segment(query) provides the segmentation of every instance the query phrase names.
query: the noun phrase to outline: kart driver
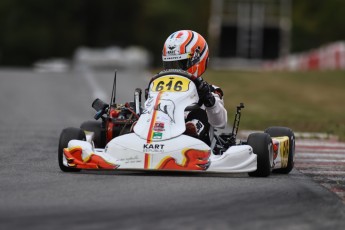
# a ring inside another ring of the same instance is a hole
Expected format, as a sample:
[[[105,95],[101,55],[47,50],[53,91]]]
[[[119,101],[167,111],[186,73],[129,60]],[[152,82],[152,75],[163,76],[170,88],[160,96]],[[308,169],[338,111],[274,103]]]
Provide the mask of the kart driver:
[[[227,112],[224,106],[222,90],[218,86],[211,85],[201,78],[207,67],[209,59],[209,53],[208,46],[204,38],[198,33],[191,30],[181,30],[171,34],[164,43],[162,54],[163,65],[165,70],[172,69],[180,69],[188,72],[196,77],[199,83],[197,87],[199,98],[199,105],[204,105],[199,109],[193,110],[186,116],[186,129],[185,134],[199,138],[207,144],[210,145],[210,140],[209,133],[210,125],[220,128],[224,128],[227,123]]]

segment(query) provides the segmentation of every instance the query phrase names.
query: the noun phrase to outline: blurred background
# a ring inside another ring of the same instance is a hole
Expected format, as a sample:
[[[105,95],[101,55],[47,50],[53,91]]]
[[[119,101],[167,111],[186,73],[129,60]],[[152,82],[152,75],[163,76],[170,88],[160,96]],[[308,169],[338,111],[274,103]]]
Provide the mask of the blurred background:
[[[26,76],[28,68],[34,75],[41,71],[48,74],[38,81],[43,87],[58,79],[49,74],[54,72],[67,79],[58,84],[64,85],[82,75],[78,86],[89,84],[88,88],[95,93],[91,96],[107,99],[111,93],[107,91],[115,68],[121,70],[119,81],[119,101],[132,99],[132,89],[146,87],[147,79],[162,68],[161,61],[161,52],[164,41],[172,32],[183,29],[189,29],[199,32],[207,39],[210,49],[210,68],[203,77],[212,83],[221,86],[226,96],[225,105],[228,110],[229,122],[233,120],[231,112],[240,101],[246,104],[246,116],[241,125],[243,129],[262,130],[269,126],[276,125],[288,126],[297,131],[310,132],[319,132],[336,136],[345,141],[345,121],[343,117],[345,110],[343,105],[345,80],[344,74],[345,64],[345,32],[344,28],[345,1],[341,0],[176,0],[136,0],[124,1],[102,0],[76,0],[72,1],[50,0],[0,0],[0,65],[2,70],[12,70],[25,69],[21,74]],[[1,84],[6,85],[5,77],[10,75],[7,71],[2,71]],[[76,96],[70,96],[71,100],[76,101]],[[7,80],[15,80],[11,77]]]
[[[279,225],[286,229],[344,229],[345,173],[344,144],[332,143],[345,140],[345,19],[345,0],[0,0],[0,229],[70,229],[147,229],[276,229]],[[115,69],[117,69],[116,104],[133,101],[135,88],[145,89],[153,75],[162,69],[161,53],[164,42],[171,33],[183,29],[191,29],[205,36],[210,48],[210,66],[202,77],[210,83],[221,87],[224,93],[224,104],[228,112],[228,125],[233,125],[236,106],[243,102],[245,107],[242,111],[239,138],[243,140],[253,131],[262,131],[271,126],[286,126],[294,130],[296,137],[296,169],[289,175],[276,174],[269,178],[247,178],[246,174],[203,174],[139,172],[82,172],[76,175],[60,173],[57,160],[57,154],[60,132],[67,127],[79,127],[85,121],[94,121],[95,111],[91,106],[96,97],[108,103],[111,97]],[[317,183],[310,181],[310,175]],[[315,138],[315,142],[307,142]]]
[[[343,22],[343,16],[345,12],[345,1],[339,0],[199,0],[177,0],[171,1],[163,0],[145,0],[118,1],[102,0],[97,1],[87,0],[64,1],[56,0],[32,0],[28,1],[12,0],[0,0],[0,66],[32,66],[36,61],[54,58],[62,58],[72,61],[76,56],[81,57],[96,48],[104,53],[106,48],[112,47],[108,54],[115,53],[134,46],[143,54],[138,48],[145,49],[145,55],[149,55],[149,64],[153,67],[160,67],[161,57],[161,50],[164,40],[174,31],[182,29],[192,29],[202,34],[209,43],[214,65],[233,65],[234,61],[229,63],[226,59],[231,58],[236,60],[235,64],[241,64],[242,59],[256,60],[248,64],[257,64],[258,60],[273,60],[291,53],[298,53],[319,47],[332,42],[344,39],[345,33]]]

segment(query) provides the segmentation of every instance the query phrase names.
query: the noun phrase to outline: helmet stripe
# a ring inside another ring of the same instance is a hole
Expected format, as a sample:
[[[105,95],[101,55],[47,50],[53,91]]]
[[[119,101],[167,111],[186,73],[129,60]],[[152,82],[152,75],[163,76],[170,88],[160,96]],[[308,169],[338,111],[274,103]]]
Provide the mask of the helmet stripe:
[[[177,32],[173,33],[170,37],[170,39],[172,39],[176,33]]]
[[[181,44],[180,49],[180,53],[182,54],[186,52],[186,45],[190,40],[192,36],[192,32],[190,30],[186,31],[188,32],[188,38]]]
[[[192,34],[191,38],[186,45],[186,50],[187,48],[193,40],[194,38],[194,32],[192,32]]]
[[[181,38],[182,35],[183,37],[183,31],[181,31],[177,34],[176,38]]]
[[[204,48],[200,53],[201,58],[202,57],[205,51],[209,49],[208,48],[207,44],[205,44]]]
[[[166,45],[164,43],[163,50],[163,56],[166,56]]]
[[[195,49],[195,43],[196,45],[198,41],[198,37],[199,38],[197,33],[193,32],[193,36],[194,35],[190,43],[188,45],[187,43],[186,50],[186,51],[190,51],[189,52]]]

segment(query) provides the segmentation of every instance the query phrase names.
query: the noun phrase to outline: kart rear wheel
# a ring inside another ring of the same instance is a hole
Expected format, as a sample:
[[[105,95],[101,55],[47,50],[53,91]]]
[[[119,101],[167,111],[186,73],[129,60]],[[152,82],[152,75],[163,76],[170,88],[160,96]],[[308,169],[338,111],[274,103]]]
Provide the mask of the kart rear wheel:
[[[273,137],[288,136],[289,140],[289,151],[287,167],[286,168],[274,169],[273,172],[275,173],[288,174],[293,169],[294,165],[295,145],[295,137],[293,132],[290,128],[284,127],[270,127],[265,130],[265,133],[268,133],[273,139]]]
[[[79,169],[67,167],[63,164],[64,157],[63,150],[65,148],[67,148],[69,141],[74,139],[79,140],[86,140],[86,138],[85,134],[83,130],[79,128],[74,128],[70,127],[63,130],[62,131],[60,135],[58,151],[58,160],[60,169],[65,172],[78,172],[81,170]]]
[[[97,148],[104,148],[105,146],[105,132],[102,131],[102,122],[96,121],[86,121],[81,124],[80,128],[85,131],[93,132],[94,134],[93,143],[94,141],[94,146]]]
[[[257,170],[253,172],[248,172],[249,176],[254,177],[266,177],[270,175],[272,169],[273,161],[273,151],[272,140],[270,136],[268,134],[264,133],[253,133],[248,136],[248,138],[247,143],[253,148],[253,152],[257,155]]]

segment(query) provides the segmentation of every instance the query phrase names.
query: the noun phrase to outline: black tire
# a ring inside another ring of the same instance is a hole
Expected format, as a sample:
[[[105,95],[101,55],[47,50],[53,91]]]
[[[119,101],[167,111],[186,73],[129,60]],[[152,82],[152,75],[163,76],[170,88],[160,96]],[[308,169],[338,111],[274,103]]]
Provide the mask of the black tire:
[[[80,140],[86,140],[86,138],[85,134],[83,130],[78,128],[70,128],[63,129],[60,135],[58,151],[58,161],[60,169],[65,172],[79,172],[80,170],[81,169],[66,167],[63,163],[63,157],[64,159],[63,149],[67,147],[70,140],[75,140],[73,139]]]
[[[81,124],[80,128],[85,131],[89,131],[94,133],[94,136],[93,141],[96,148],[104,148],[105,146],[105,133],[102,129],[102,122],[96,121],[86,121]]]
[[[289,138],[289,153],[287,166],[286,168],[274,169],[273,172],[276,173],[286,174],[290,173],[294,166],[295,145],[295,137],[294,133],[290,128],[284,127],[270,127],[265,130],[265,133],[269,134],[273,139],[273,137],[288,136]]]
[[[253,148],[253,152],[257,155],[257,170],[253,172],[248,172],[249,176],[254,177],[266,177],[270,175],[272,169],[273,161],[273,157],[272,140],[271,138],[268,134],[264,133],[253,133],[248,136],[248,141],[247,139],[248,145],[249,145]]]

